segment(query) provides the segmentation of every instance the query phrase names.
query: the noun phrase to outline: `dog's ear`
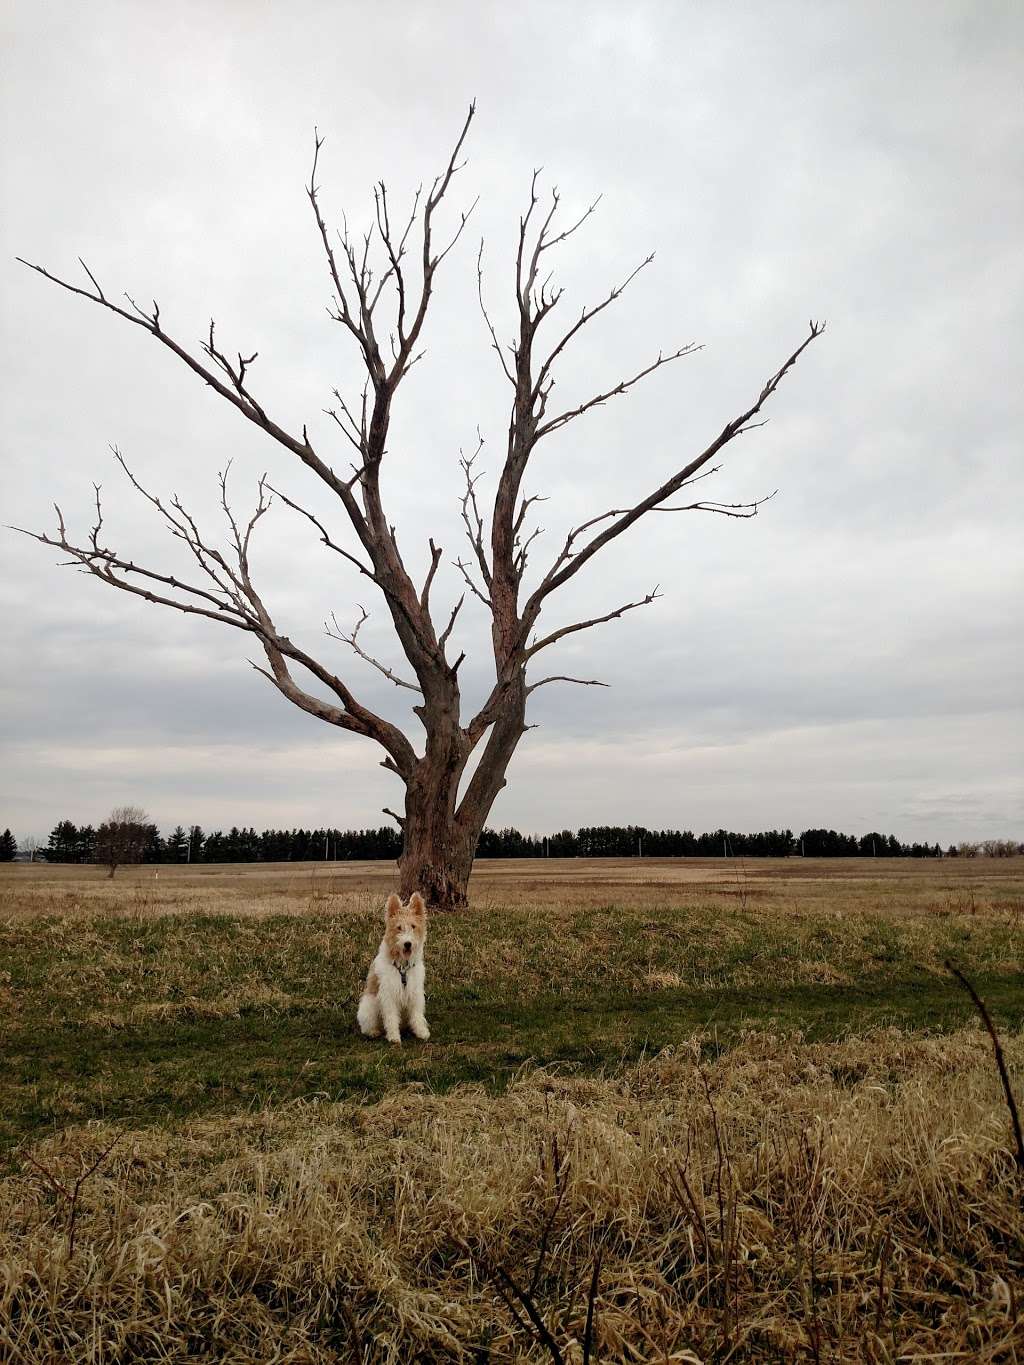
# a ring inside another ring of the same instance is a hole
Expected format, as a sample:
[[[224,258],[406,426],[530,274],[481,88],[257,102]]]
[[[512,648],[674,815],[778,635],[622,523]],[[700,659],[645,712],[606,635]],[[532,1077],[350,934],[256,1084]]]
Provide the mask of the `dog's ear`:
[[[413,916],[420,918],[425,917],[426,909],[425,903],[422,895],[418,892],[414,892],[408,904],[408,907]]]
[[[401,913],[402,905],[399,897],[396,893],[392,893],[389,897],[386,906],[385,916],[386,920],[390,920]]]

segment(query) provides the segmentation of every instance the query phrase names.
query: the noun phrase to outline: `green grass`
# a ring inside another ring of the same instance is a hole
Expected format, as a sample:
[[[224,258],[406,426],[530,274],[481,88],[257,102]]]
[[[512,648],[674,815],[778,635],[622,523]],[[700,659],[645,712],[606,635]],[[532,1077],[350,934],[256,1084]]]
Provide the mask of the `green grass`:
[[[398,1084],[416,1082],[440,1091],[470,1080],[497,1089],[528,1062],[597,1073],[700,1034],[722,1047],[753,1026],[827,1041],[881,1025],[941,1032],[963,1024],[973,1009],[941,964],[950,956],[969,973],[1001,1025],[1024,1027],[1021,929],[1011,916],[838,914],[706,903],[654,907],[527,907],[433,920],[428,948],[428,1008],[434,1039],[397,1050],[359,1038],[353,1021],[357,994],[378,935],[377,921],[365,915],[318,912],[268,917],[188,914],[143,918],[34,917],[0,922],[0,995],[5,1059],[0,1081],[0,1142],[7,1146],[74,1122],[103,1118],[128,1125],[304,1098],[374,1098]]]

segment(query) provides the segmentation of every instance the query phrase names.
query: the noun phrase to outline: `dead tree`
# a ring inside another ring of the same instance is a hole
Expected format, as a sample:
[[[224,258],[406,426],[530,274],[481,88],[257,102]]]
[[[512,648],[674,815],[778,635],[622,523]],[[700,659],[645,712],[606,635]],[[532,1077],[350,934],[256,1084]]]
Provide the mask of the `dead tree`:
[[[763,500],[726,505],[685,492],[717,470],[715,459],[733,439],[762,424],[761,410],[823,325],[811,321],[808,334],[741,413],[638,503],[597,513],[574,528],[530,592],[523,585],[537,531],[528,525],[535,497],[523,493],[524,477],[536,448],[582,415],[626,393],[655,371],[699,349],[692,344],[659,354],[631,375],[571,407],[554,404],[555,370],[565,352],[654,259],[649,255],[602,299],[579,312],[542,346],[539,333],[563,298],[547,267],[552,254],[584,225],[596,204],[563,228],[557,189],[541,204],[536,172],[519,226],[515,271],[516,330],[510,345],[502,346],[483,299],[482,242],[477,267],[480,308],[490,342],[512,391],[506,450],[489,516],[478,491],[477,453],[462,459],[461,511],[470,551],[454,560],[465,590],[451,609],[436,617],[432,593],[444,550],[430,538],[430,564],[421,584],[408,571],[382,499],[381,479],[394,403],[402,382],[421,356],[424,327],[440,268],[462,236],[472,209],[461,212],[440,243],[439,215],[455,176],[475,109],[471,106],[449,161],[425,195],[417,190],[409,214],[397,221],[385,183],[376,185],[374,227],[361,238],[329,232],[318,198],[317,164],[322,142],[318,135],[307,193],[333,291],[329,314],[356,347],[367,376],[359,403],[334,390],[335,406],[326,411],[355,453],[350,472],[339,473],[315,447],[306,427],[290,432],[269,414],[252,387],[253,356],[223,350],[213,324],[195,352],[168,333],[159,309],[108,295],[84,261],[81,286],[24,261],[44,277],[146,331],[218,395],[307,467],[335,496],[355,540],[344,546],[313,512],[259,480],[257,504],[248,519],[236,517],[229,500],[227,470],[220,475],[221,502],[229,536],[226,548],[208,542],[179,498],[163,499],[142,485],[115,449],[126,476],[194,557],[192,576],[157,573],[109,545],[97,486],[93,529],[73,540],[58,506],[55,533],[27,533],[114,588],[245,632],[259,642],[267,664],[258,670],[293,704],[330,724],[373,740],[386,752],[382,764],[402,781],[405,813],[391,812],[404,831],[399,886],[404,897],[420,889],[435,907],[463,906],[478,838],[524,732],[529,695],[552,682],[604,685],[554,672],[534,677],[540,658],[561,640],[651,603],[657,588],[600,615],[544,633],[537,628],[548,599],[606,547],[651,512],[697,511],[751,518]],[[326,547],[382,595],[412,676],[404,677],[366,652],[358,636],[366,612],[352,630],[327,629],[397,686],[419,694],[413,709],[426,733],[419,748],[401,729],[360,702],[347,681],[277,627],[253,580],[250,561],[252,536],[275,496],[312,526]],[[494,683],[477,714],[463,718],[453,631],[467,592],[476,596],[491,613]],[[306,675],[319,683],[331,700],[307,690]],[[480,760],[462,787],[472,755]]]

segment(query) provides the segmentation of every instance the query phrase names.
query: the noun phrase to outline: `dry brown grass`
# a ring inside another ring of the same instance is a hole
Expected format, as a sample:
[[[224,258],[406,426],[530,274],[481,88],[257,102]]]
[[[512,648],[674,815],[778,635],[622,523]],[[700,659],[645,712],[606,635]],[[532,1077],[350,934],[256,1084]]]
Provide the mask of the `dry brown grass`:
[[[580,908],[614,905],[629,909],[654,904],[706,901],[808,911],[974,914],[996,909],[1024,920],[1024,859],[647,859],[481,860],[475,865],[470,892],[474,908],[529,906]],[[88,916],[144,916],[163,913],[300,914],[322,908],[378,913],[383,898],[395,887],[395,865],[384,862],[253,864],[123,868],[111,882],[102,868],[38,864],[0,864],[0,917],[33,915]]]
[[[467,1087],[441,1098],[412,1088],[393,1092],[374,1106],[298,1104],[165,1130],[126,1133],[83,1187],[72,1234],[66,1190],[118,1133],[107,1125],[69,1132],[40,1144],[0,1195],[4,1244],[0,1298],[0,1349],[11,1362],[85,1361],[551,1361],[499,1267],[534,1301],[565,1362],[580,1361],[588,1287],[597,1252],[603,1255],[595,1303],[595,1361],[932,1360],[1017,1361],[1024,1347],[1021,1293],[1024,1183],[1009,1157],[1007,1123],[985,1036],[973,1030],[940,1039],[914,1040],[890,1031],[826,1046],[755,1033],[712,1063],[686,1047],[603,1079],[573,1080],[531,1072],[498,1097]],[[1007,1042],[1017,1076],[1024,1060],[1024,1038]]]
[[[1024,1031],[1020,1030],[1022,868],[1016,863],[625,862],[480,864],[474,883],[475,915],[434,921],[430,957],[438,1041],[399,1059],[351,1035],[354,998],[394,870],[384,866],[135,870],[111,883],[91,869],[11,868],[0,873],[0,1003],[14,1048],[8,1093],[28,1105],[0,1192],[0,1361],[14,1365],[201,1361],[378,1364],[584,1361],[589,1292],[599,1256],[591,1363],[968,1360],[1003,1365],[1024,1360],[1024,1187],[988,1036],[974,1026],[940,1035],[939,994],[963,1000],[941,965],[950,952],[1000,999],[1011,1084],[1024,1093]],[[863,1023],[869,991],[922,1023],[909,1033]],[[29,1100],[56,1067],[47,1121],[67,1125],[44,1136]],[[524,1065],[510,1085],[499,1079],[512,1047],[522,1056],[576,1057],[557,1066]],[[303,1076],[316,1049],[317,1070],[346,1101],[328,1103]],[[131,1086],[168,1095],[166,1113],[132,1101]],[[635,1060],[640,1025],[670,1046]],[[255,1101],[251,1074],[272,1079],[277,1104]],[[199,1088],[205,1064],[216,1071],[223,1103]]]

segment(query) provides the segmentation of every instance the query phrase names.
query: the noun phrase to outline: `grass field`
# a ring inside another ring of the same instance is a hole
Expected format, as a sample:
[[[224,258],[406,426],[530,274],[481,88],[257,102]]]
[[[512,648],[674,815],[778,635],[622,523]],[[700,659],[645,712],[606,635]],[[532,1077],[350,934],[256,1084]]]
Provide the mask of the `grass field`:
[[[428,945],[429,1044],[370,1045],[354,1031],[356,997],[376,942],[392,869],[384,864],[126,869],[111,883],[99,869],[0,866],[0,1143],[0,1361],[583,1361],[590,1329],[592,1361],[1024,1359],[1024,1182],[1013,1164],[1010,1125],[986,1033],[943,962],[950,958],[973,980],[1000,1028],[1017,1089],[1024,1064],[1024,865],[1019,861],[647,860],[480,863],[468,915],[433,918]]]

